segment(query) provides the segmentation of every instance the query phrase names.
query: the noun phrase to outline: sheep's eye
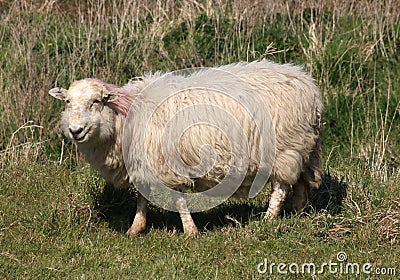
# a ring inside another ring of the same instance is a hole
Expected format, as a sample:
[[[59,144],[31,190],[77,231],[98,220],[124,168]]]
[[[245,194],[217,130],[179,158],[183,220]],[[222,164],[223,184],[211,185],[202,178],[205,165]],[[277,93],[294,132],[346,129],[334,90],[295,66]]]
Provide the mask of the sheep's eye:
[[[66,99],[68,100],[65,100],[66,104],[70,104],[70,100]]]
[[[95,99],[94,101],[93,99],[91,106],[90,104],[90,108],[93,108],[93,106],[101,103],[101,100]]]

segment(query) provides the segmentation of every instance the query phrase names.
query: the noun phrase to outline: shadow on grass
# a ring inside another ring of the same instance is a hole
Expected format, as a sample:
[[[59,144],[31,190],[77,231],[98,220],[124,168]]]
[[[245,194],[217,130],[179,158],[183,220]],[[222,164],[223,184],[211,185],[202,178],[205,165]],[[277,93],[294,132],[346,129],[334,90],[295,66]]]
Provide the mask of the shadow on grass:
[[[342,206],[343,201],[347,194],[348,184],[341,179],[340,180],[336,177],[331,176],[329,172],[322,174],[322,184],[318,190],[314,189],[309,189],[308,194],[309,202],[306,211],[311,212],[322,212],[326,211],[333,215],[340,213]]]
[[[117,231],[124,232],[128,229],[133,219],[136,209],[136,202],[137,196],[134,190],[128,189],[114,189],[112,186],[106,185],[101,193],[91,193],[94,200],[95,210],[98,214],[99,219],[107,222],[110,228]],[[212,230],[234,224],[246,224],[251,220],[255,220],[260,219],[261,215],[267,210],[268,204],[250,200],[242,201],[237,201],[231,200],[215,208],[202,213],[193,213],[192,216],[200,231]],[[313,189],[308,191],[309,203],[305,210],[307,213],[318,212],[327,212],[333,215],[339,213],[341,209],[343,200],[346,196],[348,185],[341,180],[332,176],[328,173],[323,174],[323,181],[321,187],[317,190]],[[149,210],[147,215],[148,229],[165,229],[169,231],[177,230],[182,231],[182,225],[178,213],[163,210],[153,205],[149,205]],[[283,212],[291,215],[291,197],[289,197],[285,206]]]

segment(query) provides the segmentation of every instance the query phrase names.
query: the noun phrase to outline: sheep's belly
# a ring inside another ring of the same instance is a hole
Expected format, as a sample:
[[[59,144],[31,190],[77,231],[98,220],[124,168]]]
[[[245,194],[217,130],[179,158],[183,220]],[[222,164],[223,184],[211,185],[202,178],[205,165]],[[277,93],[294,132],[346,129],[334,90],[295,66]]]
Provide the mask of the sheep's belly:
[[[219,190],[217,184],[218,186],[219,181],[207,178],[202,178],[195,180],[194,185],[194,192],[202,192],[213,189],[213,191],[208,193],[212,195],[225,197],[229,192],[233,198],[238,199],[242,199],[247,198],[255,176],[246,176],[244,180],[240,184],[240,181],[234,180]]]

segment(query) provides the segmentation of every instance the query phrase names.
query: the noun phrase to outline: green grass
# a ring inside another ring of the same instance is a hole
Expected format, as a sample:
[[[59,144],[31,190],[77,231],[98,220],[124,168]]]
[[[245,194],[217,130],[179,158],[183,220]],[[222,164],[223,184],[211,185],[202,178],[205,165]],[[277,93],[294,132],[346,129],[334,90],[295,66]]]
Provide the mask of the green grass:
[[[308,1],[306,5],[297,2],[286,5],[275,1],[261,1],[255,9],[249,1],[221,1],[209,7],[205,1],[191,2],[135,1],[129,5],[124,1],[110,1],[105,5],[100,1],[25,1],[0,2],[0,279],[311,279],[311,274],[280,275],[274,266],[274,273],[258,274],[257,265],[267,258],[268,263],[314,263],[319,266],[326,262],[336,262],[338,252],[346,252],[349,263],[371,263],[374,268],[396,268],[396,276],[340,274],[316,274],[314,279],[397,279],[400,272],[400,159],[398,155],[400,148],[400,81],[396,75],[400,65],[400,7],[396,1]],[[123,235],[132,222],[136,205],[135,190],[115,190],[98,177],[77,152],[75,146],[62,136],[58,123],[62,105],[48,97],[48,90],[56,85],[66,87],[74,80],[86,77],[96,77],[121,85],[131,78],[149,71],[169,71],[187,67],[212,66],[243,60],[253,61],[261,58],[304,65],[320,86],[325,105],[323,128],[323,184],[320,190],[310,192],[310,203],[302,217],[287,212],[272,222],[263,221],[262,214],[268,202],[269,186],[256,200],[241,202],[230,201],[215,209],[193,215],[201,233],[196,239],[183,236],[179,215],[151,206],[148,216],[148,227],[145,233],[132,239]]]
[[[91,279],[106,278],[158,279],[185,278],[224,279],[231,278],[261,279],[256,266],[266,258],[271,262],[297,263],[314,262],[317,266],[330,261],[335,262],[337,252],[345,252],[348,256],[348,261],[361,263],[370,262],[376,267],[400,267],[396,225],[391,223],[399,216],[399,186],[389,184],[379,191],[371,194],[371,189],[360,186],[346,186],[331,175],[324,175],[324,184],[316,199],[312,194],[311,205],[307,215],[303,217],[288,214],[272,222],[263,222],[261,213],[266,199],[257,200],[251,204],[230,202],[206,213],[193,215],[203,234],[196,238],[187,238],[183,235],[177,214],[151,207],[149,215],[149,230],[145,234],[129,239],[123,235],[134,214],[134,192],[103,189],[103,183],[87,167],[71,170],[61,166],[44,165],[39,163],[7,168],[2,175],[0,183],[2,187],[0,206],[1,211],[0,258],[1,276],[7,279],[20,278],[63,278],[73,279],[83,277]],[[344,204],[340,211],[327,205],[337,206],[340,201]],[[353,180],[360,180],[366,174],[355,174]],[[332,279],[332,275],[326,273],[317,277]],[[347,197],[342,196],[347,187]],[[373,178],[369,177],[370,183],[375,183]]]

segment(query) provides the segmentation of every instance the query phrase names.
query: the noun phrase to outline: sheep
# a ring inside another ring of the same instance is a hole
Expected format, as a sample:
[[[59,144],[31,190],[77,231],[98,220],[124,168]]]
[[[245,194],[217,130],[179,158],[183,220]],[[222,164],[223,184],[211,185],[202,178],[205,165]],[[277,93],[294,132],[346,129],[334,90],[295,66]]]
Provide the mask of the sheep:
[[[242,177],[233,179],[238,186],[227,192],[236,197],[255,196],[269,179],[273,191],[264,217],[268,219],[278,216],[289,193],[293,190],[293,209],[300,212],[307,203],[307,186],[318,188],[321,183],[321,121],[324,107],[320,93],[313,79],[301,67],[290,64],[278,64],[265,60],[248,63],[243,62],[212,68],[208,68],[190,73],[184,72],[173,75],[156,72],[131,81],[121,88],[97,79],[87,78],[72,83],[69,89],[55,88],[49,91],[50,95],[66,102],[66,108],[61,117],[61,126],[65,135],[76,143],[79,150],[106,181],[118,188],[125,188],[132,185],[139,189],[136,214],[126,235],[133,236],[146,229],[147,204],[153,185],[159,183],[171,190],[173,205],[181,217],[184,233],[191,236],[198,235],[198,230],[191,216],[192,209],[188,202],[187,192],[202,192],[213,188],[230,175],[242,172]],[[199,125],[207,115],[210,121],[215,118],[225,123],[225,114],[221,118],[220,109],[234,118],[232,122],[227,121],[222,131],[214,125]],[[172,168],[168,157],[179,151],[177,165]],[[174,127],[165,135],[166,126],[175,120],[179,133],[173,133]],[[169,141],[176,144],[173,151],[166,151],[164,145]],[[185,120],[184,125],[191,124],[188,129],[181,129],[178,116]],[[235,126],[242,128],[244,134],[238,137]],[[266,126],[264,130],[255,122],[257,118]],[[145,110],[151,110],[151,120],[146,118]],[[241,101],[253,100],[241,109]],[[231,91],[240,92],[232,99]],[[257,109],[251,112],[252,103]],[[263,155],[267,161],[262,165]],[[257,179],[260,169],[261,181]],[[222,90],[229,94],[221,94]]]

